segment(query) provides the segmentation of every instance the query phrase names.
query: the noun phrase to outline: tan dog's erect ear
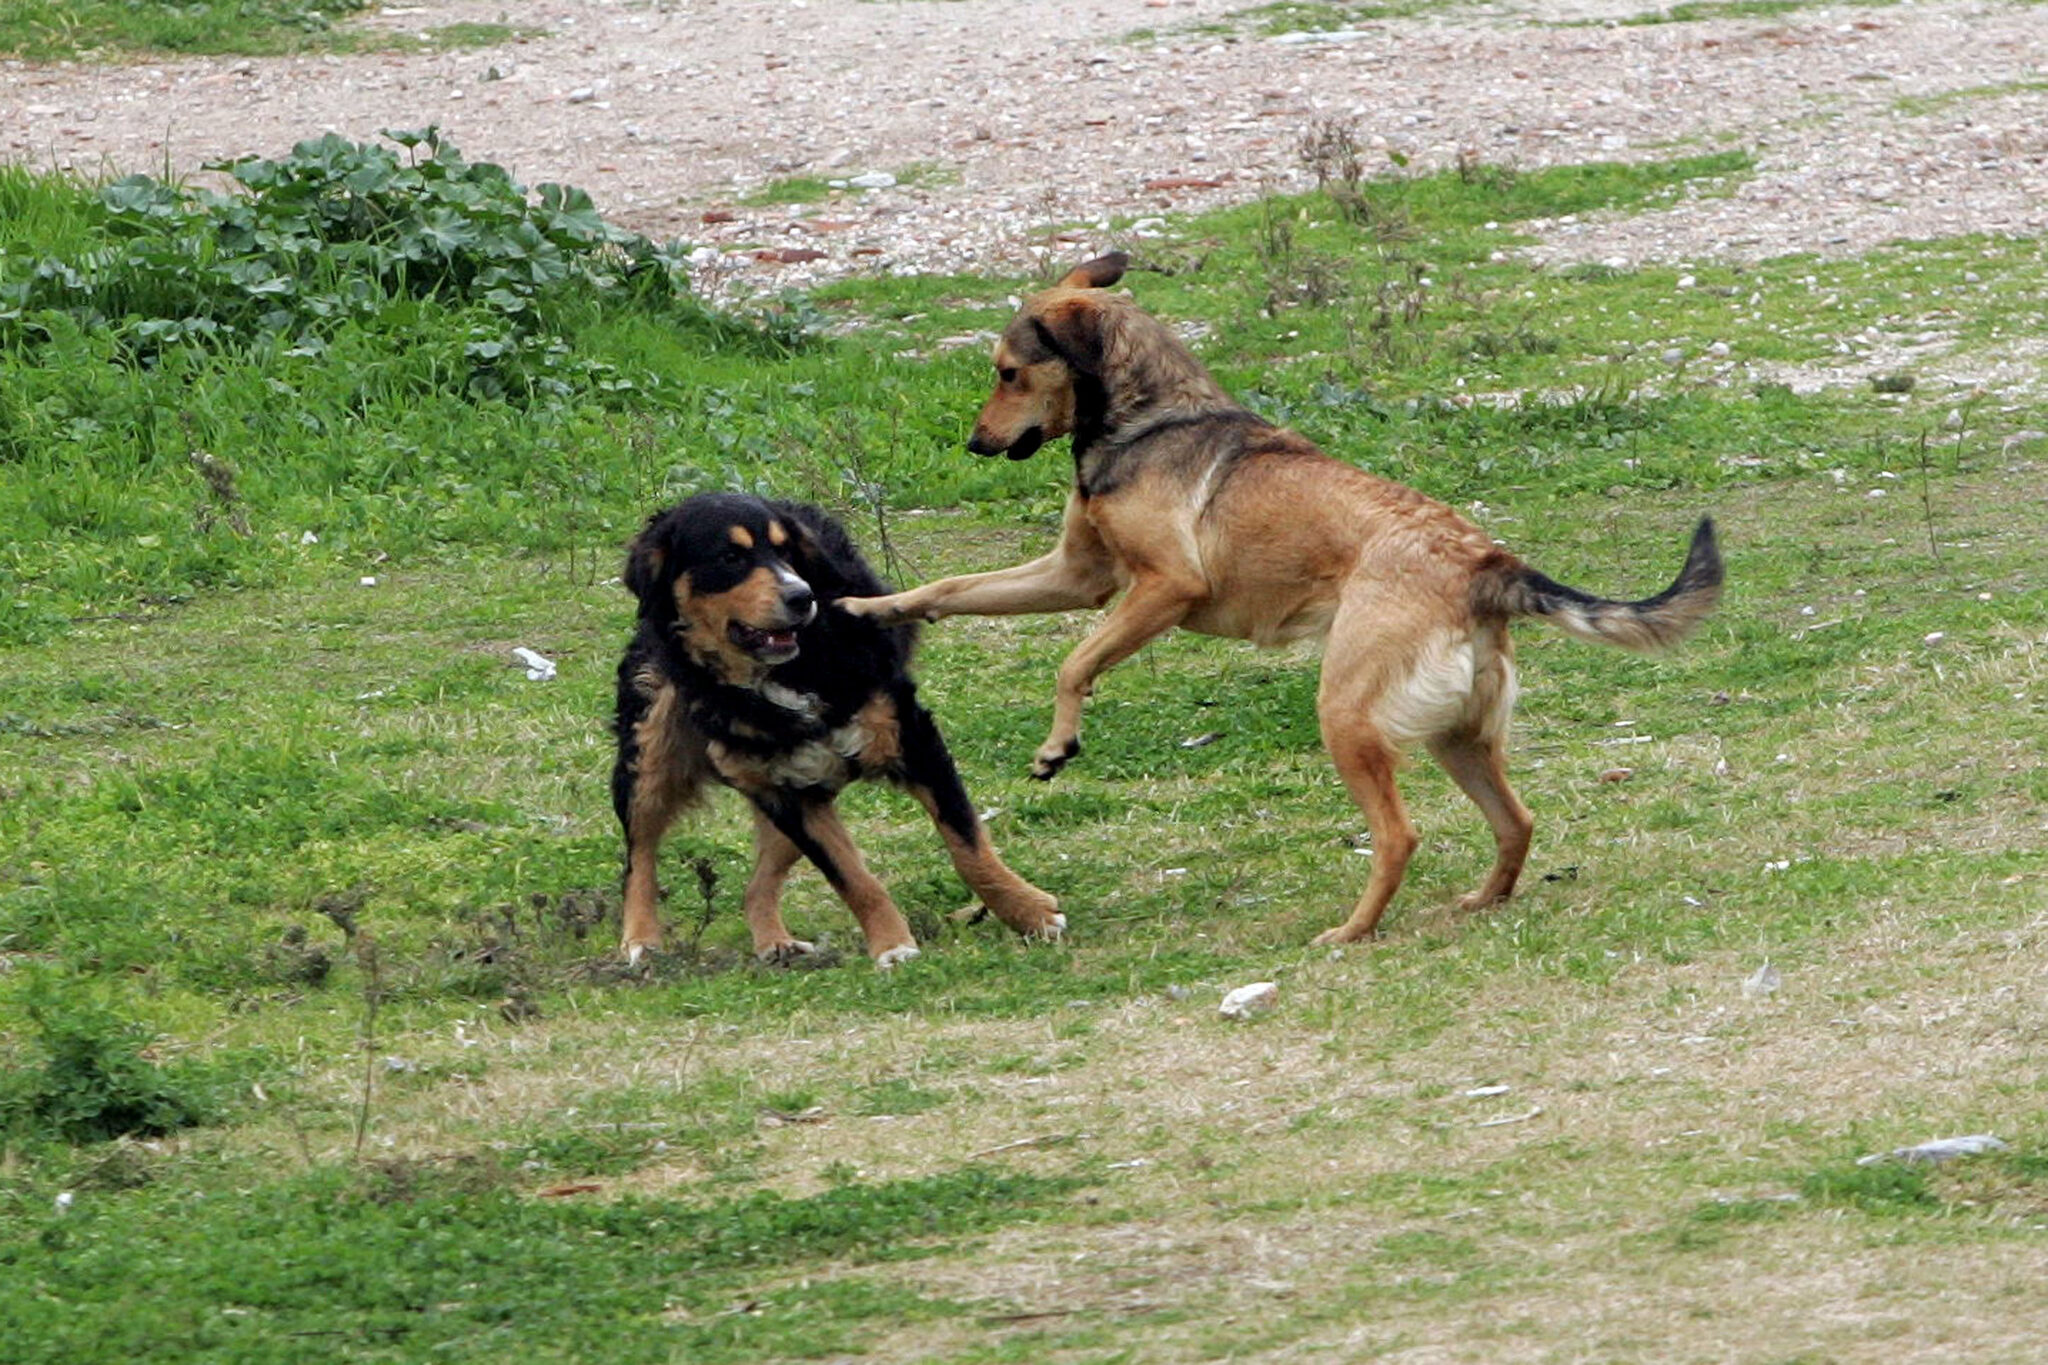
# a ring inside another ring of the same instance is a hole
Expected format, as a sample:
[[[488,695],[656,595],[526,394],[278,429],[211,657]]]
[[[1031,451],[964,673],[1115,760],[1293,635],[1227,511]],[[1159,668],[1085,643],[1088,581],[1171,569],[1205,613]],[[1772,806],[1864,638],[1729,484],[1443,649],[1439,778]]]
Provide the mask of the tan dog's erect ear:
[[[1059,287],[1078,288],[1105,288],[1115,284],[1121,279],[1129,265],[1128,254],[1116,250],[1083,263],[1074,268],[1058,282]]]
[[[1103,325],[1102,310],[1094,300],[1084,297],[1071,297],[1056,301],[1030,318],[1033,329],[1044,346],[1073,369],[1092,376],[1100,373],[1103,344]]]

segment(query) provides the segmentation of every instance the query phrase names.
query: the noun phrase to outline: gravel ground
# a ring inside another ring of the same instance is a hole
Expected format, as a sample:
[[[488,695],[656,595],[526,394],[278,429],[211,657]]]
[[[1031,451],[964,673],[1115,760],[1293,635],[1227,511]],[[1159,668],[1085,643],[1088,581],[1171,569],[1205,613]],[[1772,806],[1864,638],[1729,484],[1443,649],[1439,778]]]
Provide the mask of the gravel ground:
[[[547,0],[510,16],[536,37],[434,54],[0,66],[0,158],[88,171],[194,171],[213,159],[275,153],[328,129],[362,140],[385,128],[435,125],[470,158],[501,162],[526,183],[556,180],[588,188],[608,215],[651,236],[700,244],[705,272],[738,289],[782,287],[849,272],[1016,268],[1089,245],[1088,224],[1208,207],[1303,183],[1295,141],[1316,120],[1339,119],[1424,170],[1464,156],[1515,167],[1749,147],[1761,169],[1731,197],[1688,200],[1667,212],[1543,223],[1536,255],[1552,261],[1740,261],[1796,251],[1851,254],[1888,240],[1980,232],[2038,235],[2048,223],[2048,13],[2037,4],[1941,3],[1806,8],[1773,18],[1622,27],[1627,0],[1520,0],[1447,8],[1437,19],[1374,22],[1318,42],[1253,37],[1238,0]],[[504,4],[430,0],[373,14],[366,22],[405,31],[508,19]],[[793,175],[898,180],[805,207],[753,205],[749,193]]]

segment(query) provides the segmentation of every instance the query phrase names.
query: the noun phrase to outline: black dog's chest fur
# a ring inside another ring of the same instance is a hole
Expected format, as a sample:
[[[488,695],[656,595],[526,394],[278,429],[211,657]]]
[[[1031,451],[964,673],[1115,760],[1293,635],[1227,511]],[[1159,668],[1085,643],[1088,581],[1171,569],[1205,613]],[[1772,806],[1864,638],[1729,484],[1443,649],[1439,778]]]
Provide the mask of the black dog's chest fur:
[[[914,705],[914,684],[902,674],[900,661],[908,654],[907,632],[882,629],[839,613],[825,603],[818,622],[798,630],[799,658],[769,670],[753,685],[736,685],[717,678],[654,628],[643,624],[621,672],[649,702],[648,687],[675,686],[680,704],[676,716],[705,748],[713,772],[725,784],[750,793],[766,787],[831,793],[862,777],[892,777],[894,745],[878,742]]]
[[[684,691],[684,712],[705,741],[714,772],[727,784],[746,791],[762,787],[834,793],[859,777],[889,775],[888,752],[877,747],[877,714],[893,724],[897,709],[885,686],[837,687],[828,692],[804,690],[801,676],[787,682],[776,676],[790,669],[774,669],[756,688],[720,685],[707,692]],[[815,645],[800,632],[799,639],[807,650]]]

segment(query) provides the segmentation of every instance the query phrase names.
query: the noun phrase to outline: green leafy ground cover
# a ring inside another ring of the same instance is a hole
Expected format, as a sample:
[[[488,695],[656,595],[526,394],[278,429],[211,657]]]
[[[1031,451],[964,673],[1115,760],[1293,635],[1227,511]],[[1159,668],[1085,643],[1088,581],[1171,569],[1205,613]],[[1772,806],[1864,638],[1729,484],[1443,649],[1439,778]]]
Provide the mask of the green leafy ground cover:
[[[759,971],[743,961],[746,821],[728,802],[670,840],[667,908],[678,944],[645,975],[619,968],[606,711],[630,605],[612,579],[621,544],[652,507],[696,487],[748,486],[835,506],[900,581],[1012,562],[1049,541],[1063,493],[1060,451],[1017,466],[961,453],[987,357],[933,339],[1000,326],[1023,279],[860,280],[736,316],[690,299],[661,248],[610,232],[569,189],[530,196],[434,142],[316,145],[243,171],[237,200],[0,173],[0,606],[0,1320],[11,1359],[1148,1360],[1303,1358],[2011,1359],[2048,1330],[2037,1289],[2048,1217],[2040,1041],[2048,684],[2040,393],[1953,382],[2040,330],[2040,243],[1963,239],[1741,268],[1537,271],[1512,253],[1526,216],[1660,210],[1745,173],[1741,155],[1527,174],[1363,175],[1327,142],[1325,191],[1182,223],[1129,280],[1250,401],[1350,458],[1459,504],[1555,578],[1616,595],[1661,587],[1700,511],[1722,520],[1731,593],[1701,639],[1651,662],[1525,630],[1515,778],[1540,823],[1526,894],[1484,916],[1449,909],[1488,863],[1481,822],[1426,761],[1403,778],[1425,845],[1380,942],[1335,955],[1302,946],[1352,901],[1371,850],[1315,739],[1312,658],[1183,636],[1160,642],[1102,683],[1085,758],[1050,786],[1021,776],[1048,717],[1051,672],[1087,618],[948,622],[926,633],[923,685],[1008,858],[1065,899],[1072,940],[1033,948],[954,917],[963,896],[916,810],[891,792],[855,792],[849,820],[928,947],[910,970]],[[1801,378],[1866,331],[1941,338],[1912,384],[1808,391]],[[1964,1131],[2011,1145],[1951,1166],[1857,1165],[1857,1157]],[[814,877],[791,887],[798,932],[847,947],[851,923]],[[1214,1017],[1222,989],[1276,979],[1281,1009],[1249,1027]],[[522,644],[560,662],[547,684],[511,664]]]

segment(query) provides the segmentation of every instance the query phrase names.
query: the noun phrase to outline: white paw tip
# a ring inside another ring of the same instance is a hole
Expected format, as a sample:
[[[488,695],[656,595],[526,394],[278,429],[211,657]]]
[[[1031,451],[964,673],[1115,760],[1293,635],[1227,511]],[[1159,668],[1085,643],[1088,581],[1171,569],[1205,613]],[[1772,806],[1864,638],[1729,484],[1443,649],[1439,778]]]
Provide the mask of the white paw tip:
[[[890,969],[920,956],[920,949],[914,945],[905,945],[886,950],[875,958],[876,968],[885,970]]]
[[[637,967],[642,961],[646,951],[645,945],[636,943],[628,946],[626,953],[626,960],[628,965]]]

